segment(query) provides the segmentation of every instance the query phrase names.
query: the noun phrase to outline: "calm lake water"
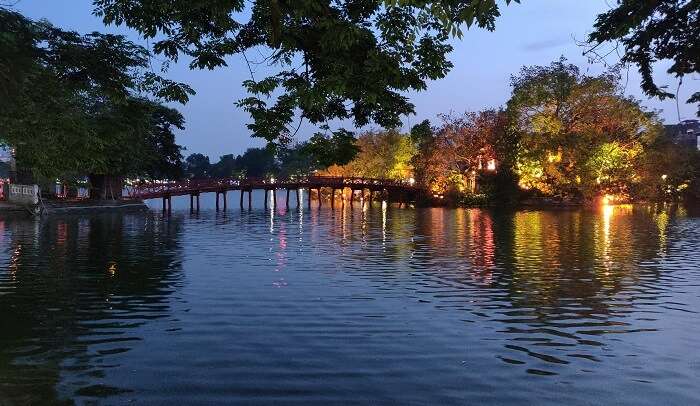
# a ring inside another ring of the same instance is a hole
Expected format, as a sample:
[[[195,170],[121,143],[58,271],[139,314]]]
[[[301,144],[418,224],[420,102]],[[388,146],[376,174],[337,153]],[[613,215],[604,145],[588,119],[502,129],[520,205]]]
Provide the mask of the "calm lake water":
[[[561,404],[700,405],[700,217],[682,208],[616,206],[587,211],[500,211],[451,209],[402,209],[391,207],[337,207],[264,210],[259,200],[255,209],[240,211],[235,193],[230,196],[228,213],[215,213],[212,198],[203,201],[200,214],[189,214],[187,198],[176,200],[173,215],[163,218],[161,212],[44,218],[0,217],[0,405],[49,404],[320,404]]]

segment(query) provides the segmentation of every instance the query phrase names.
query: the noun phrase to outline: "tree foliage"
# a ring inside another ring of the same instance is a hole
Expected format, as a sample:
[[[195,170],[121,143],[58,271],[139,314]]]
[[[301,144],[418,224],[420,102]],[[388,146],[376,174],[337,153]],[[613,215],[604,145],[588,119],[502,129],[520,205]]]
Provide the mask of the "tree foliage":
[[[178,112],[148,99],[144,95],[185,102],[192,91],[185,85],[170,81],[148,71],[148,51],[120,36],[95,33],[84,35],[59,29],[44,21],[34,22],[15,12],[0,7],[0,118],[0,142],[15,149],[19,165],[40,177],[51,178],[80,174],[98,174],[126,176],[172,177],[179,175],[180,147],[175,144],[173,130],[184,126],[183,118]]]
[[[403,180],[408,180],[414,176],[412,161],[418,150],[409,135],[403,134],[395,129],[381,131],[369,131],[360,135],[354,144],[358,152],[355,158],[343,165],[335,165],[328,168],[323,174],[338,176],[349,176]]]
[[[193,153],[186,158],[184,164],[184,171],[186,176],[190,178],[201,179],[210,177],[211,167],[210,158],[200,153]]]
[[[504,136],[506,121],[504,113],[496,110],[487,110],[479,112],[469,112],[459,115],[443,115],[441,125],[432,130],[433,136],[428,142],[423,141],[424,145],[416,162],[417,171],[420,175],[419,180],[422,184],[429,185],[432,191],[441,194],[451,190],[457,192],[464,192],[467,180],[475,175],[477,171],[487,168],[489,161],[499,160],[494,147]]]
[[[249,127],[255,136],[278,142],[287,140],[293,132],[295,113],[314,124],[321,124],[333,119],[352,119],[356,126],[363,126],[371,122],[390,128],[400,125],[400,116],[414,112],[414,107],[403,92],[426,89],[426,82],[444,77],[453,66],[446,57],[452,49],[448,41],[451,34],[461,36],[461,25],[474,25],[492,30],[500,10],[495,0],[337,0],[257,0],[251,3],[240,0],[94,0],[95,13],[103,18],[105,23],[129,26],[147,38],[154,39],[154,52],[171,60],[184,56],[191,57],[190,68],[211,69],[226,65],[229,55],[242,55],[248,63],[252,77],[243,83],[250,95],[237,104],[250,113],[252,120]],[[256,79],[252,73],[257,63],[275,66],[280,70],[272,76]],[[261,61],[249,60],[246,51],[265,50],[268,55]]]
[[[546,195],[557,195],[576,199],[590,198],[603,192],[627,193],[627,186],[638,180],[633,169],[645,146],[652,142],[661,129],[654,114],[644,111],[636,100],[622,96],[618,76],[613,72],[594,77],[582,75],[576,66],[568,64],[562,59],[547,66],[524,67],[520,73],[512,78],[513,94],[508,103],[508,113],[518,140],[516,170],[520,177],[521,186],[528,189],[535,189]]]
[[[667,72],[681,79],[687,75],[700,74],[700,0],[617,0],[617,7],[598,16],[593,31],[588,38],[593,47],[593,51],[604,42],[619,42],[624,49],[623,62],[632,63],[637,66],[642,77],[642,88],[648,95],[663,98],[676,96],[668,90],[655,82],[652,75],[654,62],[662,60],[671,60],[672,63]],[[700,92],[695,92],[687,102],[691,103],[700,103]]]
[[[249,148],[243,154],[235,156],[231,154],[222,155],[216,163],[211,164],[209,158],[199,153],[192,154],[185,159],[185,175],[190,178],[200,179],[203,178],[235,178],[240,177],[263,178],[268,176],[277,174],[279,171],[279,163],[274,150],[269,148]]]
[[[340,165],[344,165],[352,161],[355,157],[359,150],[355,143],[354,133],[342,129],[333,131],[328,135],[319,132],[313,135],[303,148],[303,152],[311,158],[315,166],[323,169],[335,164]]]
[[[643,181],[635,184],[634,194],[648,199],[661,200],[670,200],[678,198],[692,199],[697,203],[700,199],[700,151],[686,146],[676,144],[669,136],[665,135],[659,137],[646,149],[639,165],[636,169],[640,177]]]

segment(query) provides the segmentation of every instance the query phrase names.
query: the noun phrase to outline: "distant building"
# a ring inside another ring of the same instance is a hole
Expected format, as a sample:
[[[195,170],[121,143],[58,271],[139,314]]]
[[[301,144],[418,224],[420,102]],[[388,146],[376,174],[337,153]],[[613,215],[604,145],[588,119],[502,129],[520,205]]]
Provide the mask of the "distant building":
[[[674,142],[680,145],[683,145],[700,150],[700,120],[684,120],[679,123],[674,125],[665,125],[666,133]]]

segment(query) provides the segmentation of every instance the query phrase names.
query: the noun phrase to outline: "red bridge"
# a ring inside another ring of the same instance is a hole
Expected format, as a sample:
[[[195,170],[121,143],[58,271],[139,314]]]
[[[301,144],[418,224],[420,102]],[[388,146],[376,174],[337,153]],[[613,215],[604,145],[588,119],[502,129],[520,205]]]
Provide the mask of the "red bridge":
[[[360,196],[371,201],[379,197],[390,201],[395,201],[404,204],[415,201],[424,190],[416,185],[414,181],[352,177],[310,176],[279,179],[272,178],[266,179],[245,178],[197,179],[173,182],[148,182],[135,184],[126,188],[128,198],[135,199],[150,199],[163,198],[163,211],[171,211],[171,196],[190,195],[190,210],[199,210],[199,194],[204,193],[216,193],[216,209],[219,210],[219,195],[223,197],[223,209],[227,209],[227,191],[240,191],[240,207],[244,208],[244,194],[248,192],[248,208],[251,208],[252,190],[265,190],[265,208],[268,204],[268,192],[272,191],[273,205],[277,203],[275,190],[280,189],[286,190],[286,204],[289,208],[289,197],[292,190],[296,192],[296,205],[300,206],[300,190],[309,189],[308,203],[311,207],[311,192],[315,189],[317,193],[318,206],[322,205],[322,189],[329,191],[331,206],[334,204],[336,192],[347,188],[351,190],[350,203],[352,204],[358,190]]]

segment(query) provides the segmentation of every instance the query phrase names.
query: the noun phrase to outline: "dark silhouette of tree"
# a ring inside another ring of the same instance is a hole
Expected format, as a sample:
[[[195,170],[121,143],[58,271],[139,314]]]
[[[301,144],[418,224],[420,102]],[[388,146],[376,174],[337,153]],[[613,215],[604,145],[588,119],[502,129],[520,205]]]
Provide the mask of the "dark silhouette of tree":
[[[646,94],[660,98],[675,97],[667,88],[656,83],[652,77],[654,61],[669,60],[673,62],[667,72],[682,80],[685,76],[700,73],[700,0],[618,0],[615,8],[598,16],[594,26],[594,30],[589,36],[589,42],[592,46],[588,53],[596,53],[600,45],[607,42],[619,43],[624,48],[623,62],[636,64],[642,77],[642,87]],[[700,92],[695,92],[687,102],[692,103],[700,103]]]
[[[4,8],[0,8],[0,89],[0,142],[14,148],[19,166],[31,171],[35,177],[52,180],[90,174],[95,175],[100,187],[104,185],[104,176],[177,177],[181,156],[173,134],[175,128],[182,129],[185,121],[178,112],[144,96],[149,95],[165,100],[186,101],[191,91],[187,86],[164,79],[148,70],[149,52],[121,36],[95,33],[84,35],[60,29],[45,21],[35,22]],[[104,197],[104,190],[100,190],[97,197]]]
[[[195,178],[199,179],[203,178],[207,178],[210,176],[211,166],[210,161],[208,157],[200,153],[195,153],[188,156],[185,161],[184,166],[184,171],[186,176],[190,178]]]
[[[334,119],[352,119],[357,127],[373,122],[388,128],[398,127],[401,115],[413,113],[414,107],[402,92],[425,90],[428,80],[443,78],[453,66],[446,56],[453,49],[449,42],[450,35],[461,36],[461,25],[473,25],[492,30],[500,10],[494,0],[448,0],[368,1],[346,0],[332,2],[327,0],[293,1],[271,0],[189,1],[155,0],[143,1],[95,0],[95,13],[108,24],[125,25],[154,41],[154,52],[173,61],[183,55],[191,57],[190,68],[211,69],[226,65],[227,56],[241,54],[249,63],[252,78],[243,83],[250,96],[239,101],[239,105],[251,114],[252,122],[249,127],[255,136],[271,141],[282,141],[296,131],[295,113],[300,112],[301,118],[319,124]],[[264,63],[279,68],[278,73],[266,78],[254,78],[254,65]],[[247,59],[246,50],[268,49],[268,55],[260,61]]]

